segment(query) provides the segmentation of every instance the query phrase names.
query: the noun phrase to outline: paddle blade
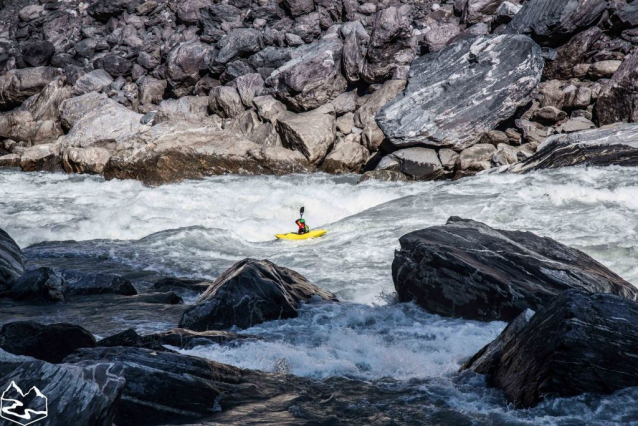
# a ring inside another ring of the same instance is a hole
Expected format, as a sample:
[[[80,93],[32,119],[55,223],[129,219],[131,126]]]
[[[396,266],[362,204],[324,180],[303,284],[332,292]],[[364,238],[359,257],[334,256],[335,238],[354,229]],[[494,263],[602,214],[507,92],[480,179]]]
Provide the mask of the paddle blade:
[[[305,207],[301,207],[300,210],[300,214],[302,217],[305,211]]]

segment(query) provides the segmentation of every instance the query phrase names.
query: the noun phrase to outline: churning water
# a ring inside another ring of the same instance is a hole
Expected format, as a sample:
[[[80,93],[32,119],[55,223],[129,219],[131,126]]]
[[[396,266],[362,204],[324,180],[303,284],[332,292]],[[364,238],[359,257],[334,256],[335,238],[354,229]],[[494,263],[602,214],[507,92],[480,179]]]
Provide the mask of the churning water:
[[[484,323],[444,318],[428,314],[412,304],[394,304],[390,265],[400,236],[411,231],[445,223],[451,215],[478,220],[499,228],[531,231],[583,250],[631,282],[638,283],[638,233],[638,169],[610,168],[572,168],[521,175],[487,174],[455,182],[401,183],[366,182],[357,186],[355,176],[301,175],[282,177],[249,177],[227,176],[150,188],[133,181],[106,181],[97,177],[0,171],[0,225],[23,247],[42,242],[76,240],[55,245],[57,251],[81,252],[86,258],[111,259],[131,267],[177,276],[213,279],[235,262],[246,257],[265,258],[304,274],[309,280],[335,293],[344,304],[305,306],[299,318],[262,324],[245,331],[265,339],[237,345],[201,347],[184,352],[243,367],[271,371],[287,370],[291,373],[320,379],[341,375],[363,380],[379,380],[387,376],[408,383],[421,381],[412,391],[438,398],[442,407],[464,415],[471,424],[626,424],[638,420],[638,409],[633,402],[638,396],[638,389],[628,389],[606,397],[585,396],[549,401],[531,410],[516,410],[506,404],[499,392],[486,388],[480,376],[456,374],[460,363],[498,335],[505,323]],[[294,230],[298,208],[306,206],[306,219],[312,228],[325,227],[329,231],[325,238],[303,242],[276,241],[273,234]]]

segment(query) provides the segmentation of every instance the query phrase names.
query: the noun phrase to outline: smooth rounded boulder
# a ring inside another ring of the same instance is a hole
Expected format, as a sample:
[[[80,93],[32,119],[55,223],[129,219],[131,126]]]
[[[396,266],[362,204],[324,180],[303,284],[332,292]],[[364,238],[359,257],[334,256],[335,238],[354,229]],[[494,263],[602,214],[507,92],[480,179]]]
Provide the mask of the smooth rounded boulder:
[[[537,310],[556,296],[569,289],[578,289],[594,293],[611,293],[634,300],[638,297],[638,289],[581,251],[566,246],[549,238],[543,238],[529,232],[498,230],[476,221],[451,217],[444,226],[436,226],[407,234],[400,238],[401,249],[395,253],[392,269],[394,283],[400,302],[414,301],[429,312],[445,316],[486,321],[510,321],[527,309]]]
[[[199,331],[227,329],[234,326],[244,329],[266,321],[297,317],[301,302],[308,302],[313,299],[337,301],[332,293],[321,289],[293,270],[278,266],[266,260],[244,259],[234,265],[222,274],[198,300],[196,305],[185,311],[180,322],[180,327]]]

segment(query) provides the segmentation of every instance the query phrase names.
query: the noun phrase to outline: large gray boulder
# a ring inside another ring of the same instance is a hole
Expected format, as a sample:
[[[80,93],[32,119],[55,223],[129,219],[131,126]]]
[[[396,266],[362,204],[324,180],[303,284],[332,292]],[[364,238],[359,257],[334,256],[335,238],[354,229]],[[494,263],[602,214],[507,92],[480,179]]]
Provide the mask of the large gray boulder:
[[[438,52],[425,55],[415,60],[411,67],[405,92],[383,107],[377,115],[377,123],[394,146],[400,148],[418,145],[438,147],[451,147],[458,151],[477,143],[482,135],[513,115],[517,108],[526,104],[531,100],[541,77],[544,63],[539,45],[525,35],[478,36],[463,40]]]
[[[619,122],[638,122],[638,110],[637,106],[638,96],[638,54],[633,53],[624,60],[609,82],[603,88],[596,103],[595,109],[599,124],[604,125]]]
[[[552,169],[562,167],[581,165],[600,166],[618,165],[623,166],[638,166],[638,124],[625,124],[607,126],[602,128],[552,136],[539,146],[536,154],[524,161],[509,167],[509,172],[523,173],[541,169]]]
[[[430,148],[418,147],[412,147],[399,150],[383,158],[377,167],[377,170],[388,170],[398,172],[410,177],[415,180],[435,180],[442,177],[445,172],[439,156],[436,151]]]
[[[59,109],[59,113],[62,126],[68,130],[72,128],[84,115],[93,110],[100,108],[105,103],[108,98],[106,94],[94,92],[90,92],[83,95],[67,99],[60,104]]]
[[[362,130],[363,144],[371,151],[378,151],[385,137],[384,133],[377,124],[375,118],[380,109],[394,98],[405,89],[406,84],[406,80],[387,80],[380,88],[370,95],[356,112],[353,117],[355,125]]]
[[[273,72],[265,83],[275,89],[275,95],[296,111],[307,111],[318,107],[334,99],[346,89],[347,83],[341,72],[341,62],[343,45],[340,39],[334,36],[317,41],[309,45],[301,46],[294,51],[292,59]]]
[[[505,31],[510,34],[528,34],[538,42],[545,45],[558,45],[566,38],[591,25],[600,17],[607,7],[607,2],[599,0],[532,0],[526,2],[507,27]]]
[[[526,309],[536,310],[567,289],[578,289],[594,293],[612,293],[634,300],[638,297],[638,289],[587,255],[548,238],[543,238],[529,232],[499,230],[475,221],[453,217],[443,226],[435,226],[408,234],[400,238],[401,249],[396,252],[392,268],[393,278],[400,302],[414,301],[428,311],[440,315],[488,321],[495,320],[512,320]]]
[[[4,230],[0,229],[0,293],[5,288],[11,287],[25,272],[25,266],[26,258],[17,244]]]
[[[610,294],[592,294],[575,290],[570,290],[557,297],[530,317],[529,312],[523,314],[510,325],[497,340],[479,352],[464,366],[486,376],[488,383],[503,390],[508,399],[518,407],[525,408],[534,406],[543,400],[552,397],[570,397],[586,393],[609,394],[624,388],[638,386],[638,366],[635,362],[635,349],[638,345],[638,303]]]
[[[344,141],[338,143],[326,158],[322,165],[322,169],[327,172],[335,174],[342,173],[349,173],[351,172],[358,173],[369,157],[369,153],[367,149],[359,143]]]
[[[45,86],[62,74],[62,70],[57,68],[47,67],[37,67],[33,68],[27,68],[10,70],[0,77],[0,110],[7,110],[18,106],[28,98],[39,93]]]
[[[289,113],[277,119],[277,128],[285,147],[301,152],[311,163],[315,164],[320,162],[324,159],[334,143],[335,135],[335,119],[333,115],[324,111],[320,109],[299,114]]]
[[[113,79],[107,72],[102,69],[97,69],[85,74],[78,78],[73,86],[73,94],[76,96],[84,95],[90,92],[100,92],[109,87],[113,83]]]
[[[246,328],[267,321],[297,317],[301,302],[308,302],[313,298],[328,300],[336,300],[334,295],[310,283],[306,278],[294,271],[276,265],[266,260],[244,259],[225,271],[198,300],[196,305],[186,310],[180,322],[180,327],[199,331],[228,329],[234,326]]]

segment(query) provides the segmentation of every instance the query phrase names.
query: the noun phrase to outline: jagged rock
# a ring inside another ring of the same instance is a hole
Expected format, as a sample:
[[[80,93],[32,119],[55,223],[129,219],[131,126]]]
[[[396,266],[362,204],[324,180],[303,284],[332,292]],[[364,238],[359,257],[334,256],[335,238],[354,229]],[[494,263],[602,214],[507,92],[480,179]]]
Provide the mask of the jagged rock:
[[[44,171],[55,172],[62,171],[62,165],[59,153],[59,148],[52,144],[41,144],[25,149],[21,156],[21,163],[20,165],[23,171]]]
[[[355,127],[354,122],[354,114],[348,113],[336,119],[336,129],[345,135],[351,134],[354,127]]]
[[[73,94],[76,96],[84,95],[90,92],[100,92],[111,85],[113,83],[113,79],[104,69],[96,69],[78,78],[73,86]]]
[[[491,159],[492,164],[496,167],[504,166],[514,164],[518,162],[518,149],[509,145],[505,144],[499,144]]]
[[[386,164],[396,160],[396,170],[407,176],[417,180],[434,180],[440,178],[444,172],[442,164],[436,151],[432,149],[419,147],[414,147],[396,151],[384,158]],[[381,163],[377,169],[384,168]]]
[[[532,116],[532,119],[543,124],[550,125],[557,123],[566,119],[568,114],[564,112],[555,107],[551,106],[545,106],[535,111]]]
[[[360,177],[359,184],[367,181],[374,180],[393,182],[408,182],[409,180],[406,176],[399,172],[388,170],[375,170],[366,172]]]
[[[478,142],[481,135],[512,115],[516,109],[530,101],[540,80],[544,62],[541,56],[541,49],[527,36],[484,36],[463,40],[439,52],[424,55],[413,62],[406,91],[382,108],[377,115],[377,122],[390,142],[397,148],[419,145],[443,147],[452,147],[456,150],[462,150]]]
[[[27,142],[30,144],[38,144],[51,143],[64,133],[56,120],[45,119],[40,121],[36,121],[35,117],[28,111],[17,109],[0,116],[0,137],[10,139],[19,142]],[[43,111],[45,114],[49,111]]]
[[[273,72],[270,77],[266,80],[266,84],[276,89],[274,94],[297,111],[307,111],[325,104],[335,98],[346,89],[347,83],[341,73],[342,43],[339,38],[325,38],[309,45],[301,46],[294,51],[292,59]]]
[[[561,43],[564,39],[593,24],[601,15],[605,11],[607,4],[602,1],[556,0],[538,0],[525,2],[522,8],[508,25],[505,31],[510,34],[527,34],[531,36],[538,42],[544,45],[556,45]]]
[[[345,92],[336,97],[331,103],[334,108],[336,116],[338,116],[352,112],[354,112],[357,108],[357,99],[358,97],[355,91],[348,91],[350,92]]]
[[[109,19],[117,17],[127,10],[128,6],[131,2],[127,0],[98,0],[90,5],[87,10],[88,14],[98,21],[107,22]]]
[[[581,63],[586,54],[592,49],[594,44],[603,36],[603,31],[597,27],[592,27],[577,34],[569,41],[557,49],[557,59],[547,62],[544,72],[544,78],[548,80],[555,79],[567,79],[573,77],[579,78],[573,72],[574,67]]]
[[[0,229],[0,294],[4,288],[10,287],[17,282],[20,277],[24,274],[26,258],[17,244],[4,230]]]
[[[55,324],[45,325],[31,321],[18,321],[4,324],[0,330],[0,348],[12,354],[29,356],[34,358],[53,363],[59,363],[67,356],[77,349],[96,346],[96,341],[92,334],[80,326],[69,324]]]
[[[231,86],[235,87],[245,107],[250,109],[253,105],[253,100],[260,95],[264,88],[264,82],[260,74],[256,73],[251,73],[240,76],[232,81]]]
[[[205,0],[186,0],[181,2],[177,8],[176,14],[179,20],[187,24],[195,24],[199,22],[201,18],[200,9],[206,8],[210,3]]]
[[[117,54],[108,54],[100,58],[95,61],[94,66],[97,68],[101,68],[105,71],[111,76],[115,78],[128,75],[131,71],[133,65],[131,61]]]
[[[178,99],[168,99],[161,102],[158,108],[154,121],[156,123],[167,121],[179,121],[181,120],[195,123],[210,124],[212,119],[208,114],[209,98],[206,96],[185,96]]]
[[[618,69],[623,61],[617,60],[605,60],[607,61],[594,62],[589,69],[588,74],[592,79],[596,79],[611,78]]]
[[[117,275],[101,274],[83,273],[79,271],[69,270],[64,270],[60,272],[66,284],[65,291],[65,296],[81,296],[105,294],[115,294],[127,296],[133,296],[138,294],[132,283],[128,280]]]
[[[89,92],[84,95],[67,99],[62,102],[59,107],[59,111],[61,123],[66,129],[70,129],[88,112],[100,107],[108,97],[106,94],[100,94],[96,92]]]
[[[554,129],[551,127],[546,127],[538,123],[533,122],[526,120],[520,119],[515,121],[516,125],[522,132],[525,139],[529,142],[537,143],[541,143],[545,141],[547,137],[551,136],[554,132]]]
[[[220,41],[218,45],[220,49],[214,61],[220,64],[226,64],[240,57],[246,57],[254,53],[258,52],[263,48],[263,44],[260,32],[254,29],[244,28],[232,29],[229,34]]]
[[[176,347],[180,349],[191,349],[198,346],[216,344],[225,344],[239,340],[250,339],[257,339],[256,336],[238,334],[225,331],[211,330],[200,332],[193,331],[185,329],[175,328],[164,332],[141,336],[133,329],[129,329],[117,334],[108,337],[97,342],[97,346],[110,347],[120,346],[133,347],[139,347],[156,350],[166,350],[165,345]]]
[[[592,294],[570,289],[554,299],[529,318],[529,314],[524,314],[513,322],[498,338],[475,356],[465,367],[487,376],[488,384],[502,389],[509,400],[519,407],[531,407],[550,397],[567,397],[588,393],[608,394],[624,388],[638,385],[638,370],[633,358],[638,340],[638,304],[612,294]]]
[[[509,140],[508,136],[504,132],[497,130],[493,130],[489,132],[487,132],[483,135],[481,139],[481,143],[487,144],[491,144],[497,146],[500,144],[507,144]]]
[[[556,129],[560,133],[572,133],[596,128],[595,124],[590,120],[584,117],[577,117],[568,120]]]
[[[89,148],[68,148],[63,152],[62,159],[63,167],[67,173],[73,173],[102,174],[105,166],[110,157],[109,151],[103,148],[93,147]]]
[[[16,69],[8,71],[0,77],[0,110],[7,110],[18,106],[28,98],[39,93],[45,86],[62,74],[62,70],[57,68],[47,67],[37,67],[33,68]]]
[[[64,426],[69,424],[69,419],[73,419],[74,424],[81,425],[107,426],[112,425],[125,382],[122,372],[122,364],[109,361],[78,366],[63,364],[52,364],[24,356],[19,356],[0,350],[0,379],[4,383],[15,383],[20,385],[23,392],[28,392],[31,386],[37,388],[47,399],[48,417],[39,423],[51,426]],[[38,403],[30,402],[29,407],[36,408]],[[24,419],[16,418],[15,424]],[[5,419],[9,413],[4,412]]]
[[[595,109],[599,124],[604,125],[619,122],[634,122],[638,121],[638,112],[635,107],[638,96],[638,54],[632,54],[627,57],[614,74],[610,81],[605,85],[597,100]]]
[[[64,301],[64,293],[66,289],[66,283],[63,277],[57,272],[50,268],[45,267],[29,271],[24,274],[13,284],[8,289],[7,295],[12,298],[18,300],[27,300],[31,302],[55,302]]]
[[[286,107],[280,102],[275,99],[269,95],[264,96],[258,96],[253,99],[253,103],[256,108],[259,115],[262,120],[269,122],[273,124],[276,124],[278,118],[282,116],[286,113]]]
[[[518,4],[512,3],[508,1],[503,1],[498,7],[495,14],[496,16],[496,22],[499,23],[505,24],[509,23],[520,10],[522,6]]]
[[[54,80],[45,86],[41,92],[23,103],[21,109],[27,109],[31,114],[34,121],[57,121],[60,117],[59,109],[61,104],[72,96],[72,89],[66,85],[66,79],[62,77]]]
[[[21,158],[19,154],[8,154],[0,156],[0,167],[19,167],[21,162]]]
[[[343,141],[337,144],[330,154],[327,156],[322,165],[322,169],[329,173],[337,174],[338,173],[349,173],[351,172],[358,173],[369,157],[369,153],[367,149],[358,143],[348,142]]]
[[[180,322],[180,327],[201,331],[226,329],[232,327],[247,328],[266,321],[296,317],[301,303],[310,301],[315,298],[326,300],[336,300],[334,295],[308,282],[305,277],[289,269],[278,266],[266,260],[246,259],[237,263],[222,274],[198,300],[196,305],[186,310]]]
[[[166,80],[161,80],[148,76],[143,76],[139,82],[139,100],[141,104],[159,104],[163,99],[168,84]]]
[[[393,99],[406,88],[406,80],[389,80],[373,93],[357,111],[354,116],[354,121],[355,125],[363,130],[363,137],[364,143],[370,151],[377,151],[385,138],[384,134],[375,121],[375,117],[381,108]]]
[[[289,113],[278,118],[277,123],[277,128],[285,147],[301,152],[311,163],[315,164],[321,162],[326,156],[333,145],[335,137],[335,119],[333,115],[319,109],[299,114]]]
[[[540,145],[535,155],[523,162],[510,167],[510,172],[522,173],[542,169],[550,169],[578,165],[601,166],[615,165],[624,166],[638,166],[638,124],[618,124],[602,128],[552,136]]]
[[[209,98],[209,106],[212,111],[223,118],[234,118],[244,112],[244,109],[241,98],[235,88],[228,86],[218,86],[211,90]]]
[[[463,150],[459,155],[456,165],[456,171],[455,178],[471,176],[488,169],[492,168],[491,161],[493,156],[496,152],[496,148],[491,144],[484,144],[480,143]]]
[[[112,155],[103,173],[107,179],[137,179],[149,185],[157,185],[189,179],[200,179],[207,176],[229,173],[256,174],[281,174],[308,171],[308,164],[302,156],[282,148],[283,151],[263,150],[267,147],[262,147],[233,133],[221,130],[216,126],[200,125],[184,122],[164,122],[154,126],[148,131],[122,139],[116,153]],[[137,144],[140,148],[132,150],[125,147]]]
[[[170,51],[166,60],[167,78],[172,90],[176,97],[180,97],[190,94],[200,78],[200,71],[204,70],[208,67],[206,61],[209,48],[198,40],[191,40],[177,45]]]
[[[55,51],[55,47],[51,42],[44,40],[34,40],[23,43],[21,46],[21,50],[22,60],[31,67],[47,66]]]
[[[365,62],[361,73],[362,78],[371,83],[378,83],[391,77],[397,66],[410,64],[415,55],[415,40],[412,36],[412,30],[410,24],[412,17],[412,7],[408,5],[397,6],[391,6],[376,13]]]
[[[400,238],[401,250],[396,252],[392,268],[393,278],[400,301],[407,302],[412,300],[430,312],[440,315],[487,321],[496,320],[510,321],[526,309],[536,310],[567,289],[580,289],[591,292],[610,292],[635,300],[638,296],[638,289],[582,252],[563,245],[549,238],[543,238],[528,232],[498,230],[478,222],[451,217],[445,226],[436,226],[408,234]]]
[[[285,8],[289,10],[292,16],[295,17],[309,13],[313,11],[315,6],[313,0],[283,0],[282,4]]]
[[[462,11],[462,22],[469,24],[476,24],[481,22],[490,21],[494,15],[501,11],[500,13],[509,15],[511,19],[518,11],[515,5],[508,2],[503,3],[503,0],[467,0]],[[508,9],[501,10],[501,6],[508,3],[512,6],[504,6]]]

